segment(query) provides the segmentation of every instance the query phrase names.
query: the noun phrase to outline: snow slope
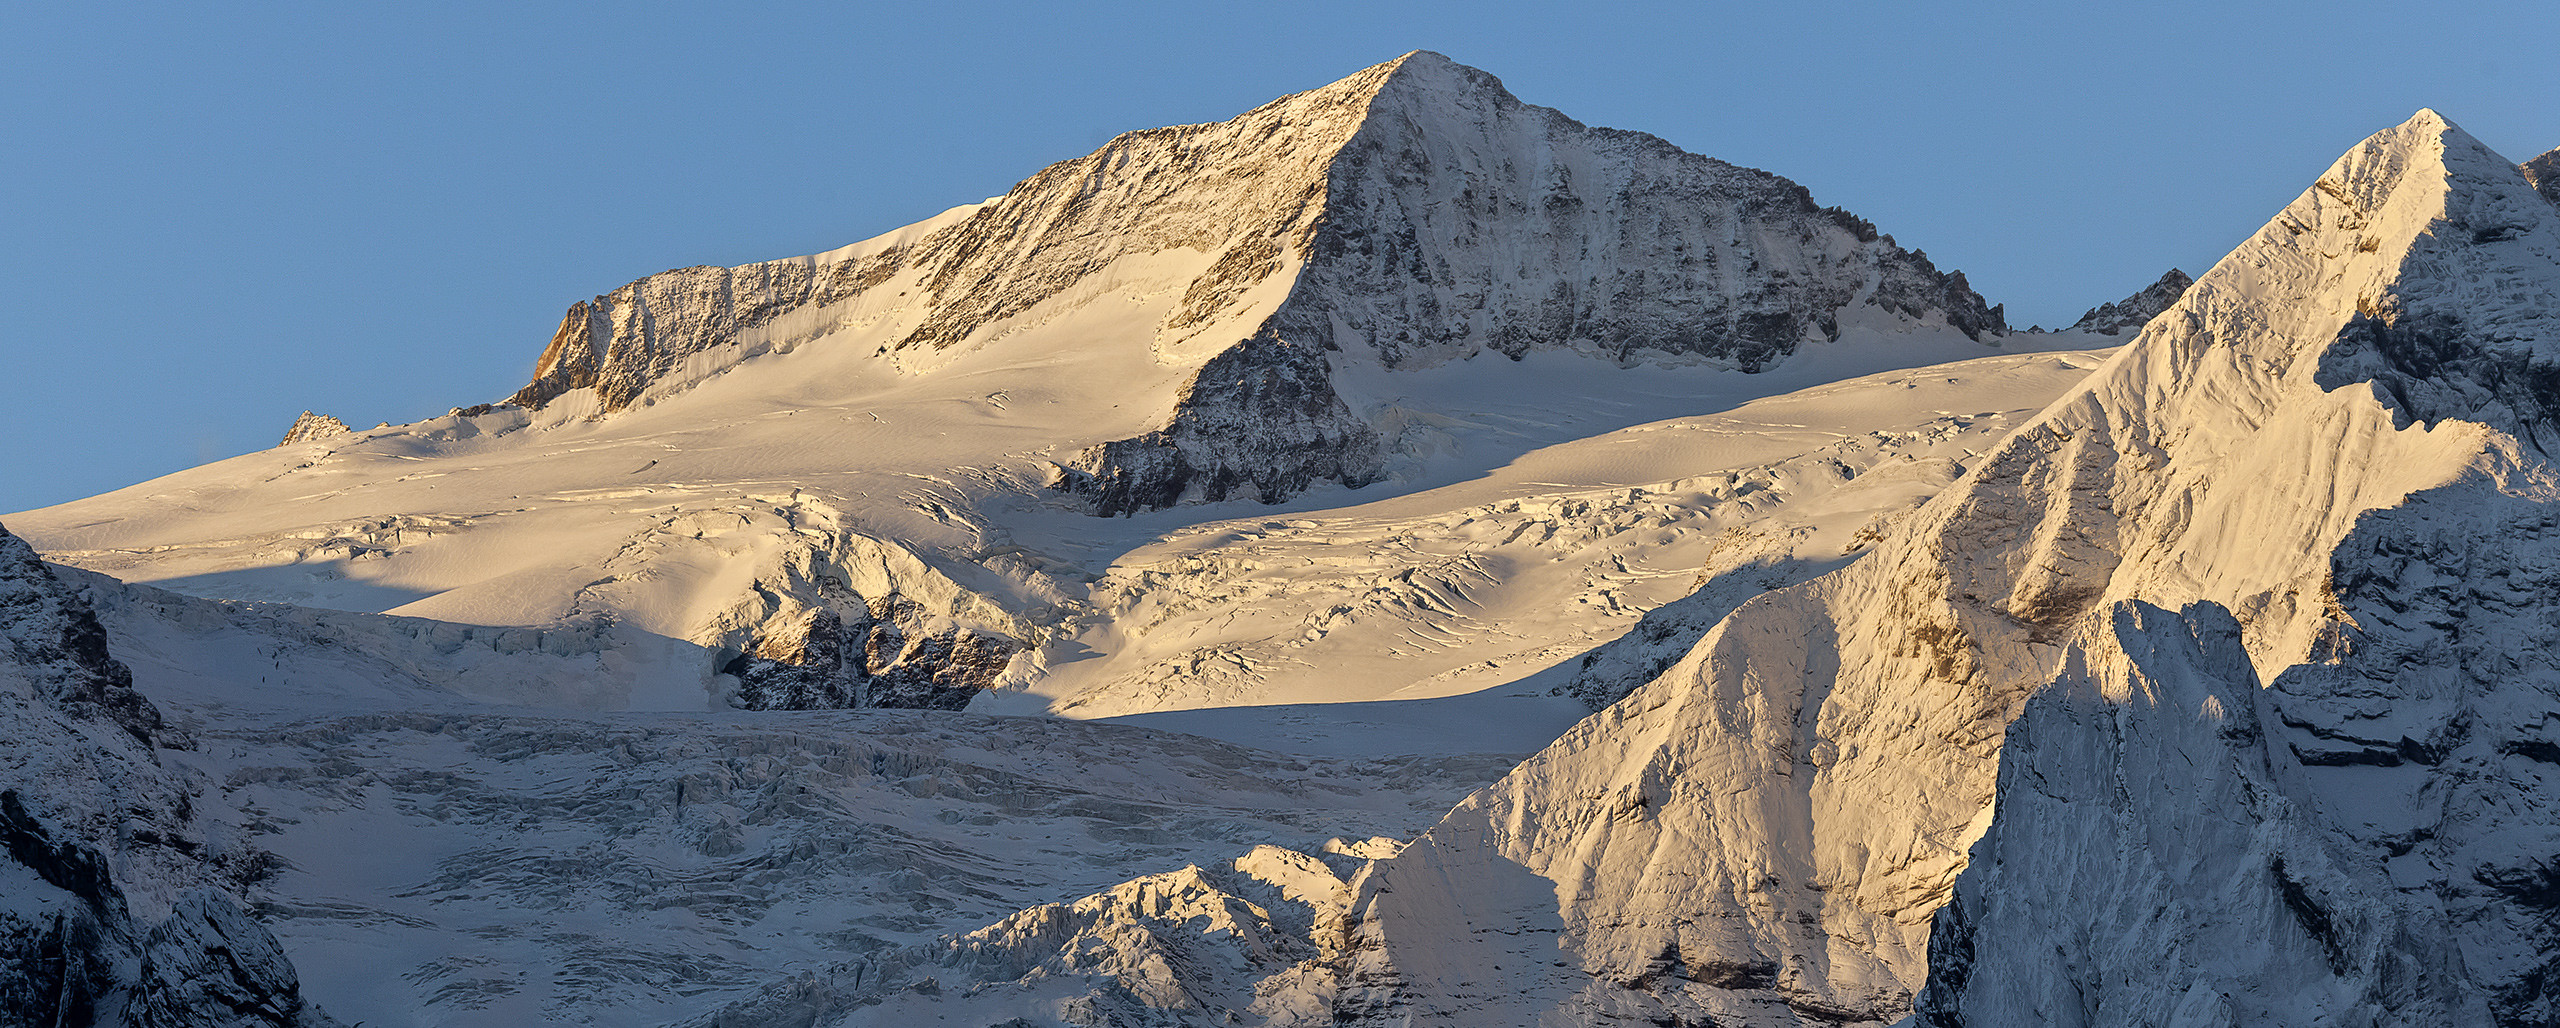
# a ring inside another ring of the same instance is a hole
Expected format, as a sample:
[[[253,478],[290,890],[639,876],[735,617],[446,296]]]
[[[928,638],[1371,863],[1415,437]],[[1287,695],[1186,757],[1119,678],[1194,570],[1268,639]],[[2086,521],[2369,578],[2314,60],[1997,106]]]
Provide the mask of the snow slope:
[[[1584,714],[1537,673],[1600,643],[1707,568],[1779,555],[1806,564],[1845,560],[2040,402],[2082,378],[2099,357],[2069,352],[2002,356],[1817,385],[1715,414],[1663,420],[1551,446],[1489,472],[1419,463],[1450,483],[1335,511],[1308,500],[1274,514],[1193,525],[1172,511],[1102,522],[1069,509],[1022,508],[1016,536],[1043,553],[1104,555],[1092,601],[1037,655],[1053,669],[1037,687],[1004,696],[1034,714],[1053,703],[1148,711],[1097,723],[931,711],[710,711],[633,690],[655,668],[705,659],[693,643],[633,641],[629,622],[592,617],[512,627],[200,598],[66,569],[147,691],[205,743],[188,762],[222,788],[207,813],[278,860],[253,897],[322,1005],[368,1023],[508,1024],[533,1019],[606,1024],[678,1020],[742,1001],[788,970],[881,960],[950,982],[941,936],[1004,921],[1011,913],[1197,865],[1212,870],[1261,844],[1321,857],[1328,838],[1409,837]],[[1793,384],[1892,350],[1844,343],[1839,357],[1751,376],[1699,368],[1576,417],[1516,401],[1417,428],[1460,453],[1486,435],[1570,434],[1711,396],[1716,382]],[[1335,609],[1405,569],[1454,558],[1494,570],[1466,603]],[[1163,653],[1264,651],[1265,689],[1175,696],[1147,670]],[[1549,603],[1553,581],[1591,576],[1595,604]],[[1130,533],[1101,543],[1070,534],[1096,524]],[[644,988],[673,969],[674,992]],[[1345,890],[1360,861],[1336,862]],[[1432,374],[1480,374],[1463,361]]]
[[[2355,858],[2354,881],[2367,898],[2462,948],[2465,979],[2417,986],[2391,969],[2425,955],[2369,934],[2331,963],[2342,1017],[2431,1009],[2414,989],[2486,1002],[2502,1023],[2540,1023],[2549,942],[2517,925],[2538,923],[2534,895],[2489,883],[2533,880],[2524,845],[2551,817],[2535,747],[2485,728],[2551,705],[2546,614],[2508,613],[2551,561],[2539,526],[2551,523],[2546,375],[2560,349],[2560,222],[2507,162],[2428,111],[2358,147],[2082,386],[2011,436],[1960,481],[1846,570],[1742,604],[1671,670],[1579,726],[1385,864],[1356,908],[1365,938],[1352,1005],[1380,1024],[1702,1016],[1729,1023],[1888,1022],[1906,1013],[1921,982],[1930,924],[1994,816],[1994,778],[2007,725],[2077,652],[2092,652],[2090,615],[2121,601],[2218,605],[2236,614],[2242,653],[2285,703],[2285,736],[2322,804],[2313,820]],[[2099,988],[2076,967],[2138,997],[2168,985],[2105,967],[2106,925],[2080,920],[2104,891],[2059,891],[2031,871],[1982,888],[2031,890],[2046,930],[2027,936],[2066,958],[1989,967],[1984,976],[2060,976],[2040,993],[1984,988],[1951,1024],[2044,1023],[2056,1013],[2029,998]],[[1977,939],[2035,927],[1998,921],[1970,926]],[[1544,953],[1525,978],[1487,972]],[[2237,1005],[2246,1024],[2283,1004]],[[2495,543],[2472,565],[2460,540]],[[2313,885],[2318,910],[2349,901]],[[2166,817],[2228,816],[2181,806]]]
[[[0,1019],[15,1024],[324,1028],[335,1023],[308,1005],[278,940],[241,909],[236,893],[269,867],[269,857],[200,814],[207,784],[172,763],[193,741],[167,724],[108,649],[106,633],[86,605],[51,574],[22,541],[0,528],[0,740],[0,941]]]

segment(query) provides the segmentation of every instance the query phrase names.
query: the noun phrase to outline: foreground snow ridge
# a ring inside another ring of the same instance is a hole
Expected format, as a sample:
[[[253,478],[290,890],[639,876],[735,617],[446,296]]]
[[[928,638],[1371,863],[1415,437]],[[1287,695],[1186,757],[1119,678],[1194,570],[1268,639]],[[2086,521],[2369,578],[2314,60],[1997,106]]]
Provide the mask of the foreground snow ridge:
[[[2560,369],[2560,221],[2513,166],[2429,111],[2355,149],[2106,365],[1847,570],[1743,604],[1677,665],[1469,801],[1382,869],[1364,920],[1363,1009],[1435,1023],[1708,1016],[1720,1023],[1885,1022],[1904,1016],[1931,969],[1921,1009],[1928,1024],[2179,1023],[2550,1023],[2559,950],[2543,878],[2556,827],[2544,714],[2560,699],[2547,586],[2557,572],[2549,386]],[[2167,689],[2163,700],[2224,724],[2231,755],[2181,753],[2170,739],[2054,741],[2055,727],[2009,732],[2024,708],[2061,725],[2085,699],[2029,703],[2044,692],[2117,698]],[[1505,979],[1480,974],[1519,945],[1488,927],[1546,923],[1568,960]],[[2191,789],[2172,778],[2123,807],[2146,761],[2208,757],[2255,777]],[[2147,868],[2220,877],[2210,907],[2162,903],[2175,889]],[[2127,636],[2193,633],[2204,656]],[[2196,827],[2231,819],[2235,853]],[[2046,757],[2055,746],[2096,746],[2103,759]],[[2144,603],[2195,609],[2183,628]],[[2035,797],[2114,799],[2056,809]]]
[[[1420,51],[1220,123],[1133,132],[982,203],[813,258],[656,274],[570,310],[532,382],[508,401],[365,431],[307,411],[279,447],[10,520],[0,559],[0,1020],[8,1023],[1187,1026],[2553,1025],[2560,1004],[2560,227],[2551,154],[2519,168],[2429,111],[2363,142],[2202,277],[2174,273],[2064,332],[2014,332],[1956,276],[1788,182],[1519,102],[1490,76]]]

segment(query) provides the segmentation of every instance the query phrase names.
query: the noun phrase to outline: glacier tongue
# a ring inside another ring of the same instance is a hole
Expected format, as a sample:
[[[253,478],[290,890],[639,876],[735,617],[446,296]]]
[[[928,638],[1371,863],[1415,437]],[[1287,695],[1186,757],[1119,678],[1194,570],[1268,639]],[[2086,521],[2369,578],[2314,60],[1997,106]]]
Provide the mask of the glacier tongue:
[[[2541,543],[2552,493],[2541,387],[2560,341],[2560,221],[2508,163],[2429,111],[2360,145],[2099,372],[2015,434],[1866,558],[1835,574],[1745,603],[1674,666],[1472,799],[1377,873],[1362,904],[1364,1009],[1375,1022],[1464,1023],[1490,1009],[1504,1019],[1707,1016],[1726,1023],[1885,1022],[1904,1015],[1921,980],[1927,930],[1994,814],[1994,774],[2007,725],[2087,638],[2087,615],[2121,601],[2228,607],[2250,666],[2274,681],[2284,727],[2319,768],[2475,754],[2480,762],[2403,776],[2404,802],[2304,773],[2329,825],[2375,851],[2466,825],[2436,863],[2355,866],[2361,890],[2421,909],[2442,894],[2471,979],[2437,994],[2486,996],[2504,1023],[2541,1023],[2544,942],[2513,927],[2535,922],[2534,862],[2516,857],[2551,821],[2531,736],[2461,741],[2481,721],[2549,707],[2559,680],[2535,642],[2549,632],[2470,600],[2537,588],[2553,556]],[[2441,505],[2467,513],[2418,552],[2459,553],[2462,540],[2506,539],[2494,567],[2473,564],[2451,596],[2426,593],[2386,569],[2411,548],[2384,527]],[[1561,960],[1495,979],[1501,932],[1553,932]],[[2423,953],[2362,955],[2367,1013],[2418,1000],[2390,970]],[[2046,892],[2047,909],[2079,910],[2077,898]]]

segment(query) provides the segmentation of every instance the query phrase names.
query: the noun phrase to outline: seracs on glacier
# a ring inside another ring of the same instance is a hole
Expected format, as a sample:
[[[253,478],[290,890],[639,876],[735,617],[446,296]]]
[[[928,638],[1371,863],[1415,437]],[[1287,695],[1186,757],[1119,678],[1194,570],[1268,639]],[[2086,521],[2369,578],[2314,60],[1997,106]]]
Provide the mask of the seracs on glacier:
[[[992,199],[827,255],[652,276],[571,309],[525,391],[419,424],[356,432],[308,413],[282,447],[9,521],[59,562],[49,603],[78,608],[195,745],[128,779],[228,857],[116,872],[126,890],[211,886],[187,921],[246,938],[277,1024],[327,1009],[374,1023],[1029,1024],[2347,1024],[2550,1023],[2553,937],[2551,464],[2560,349],[2560,218],[2542,197],[2551,155],[2518,169],[2429,112],[2366,142],[2190,288],[2175,274],[2072,332],[2015,334],[1962,281],[1785,181],[1519,103],[1484,73],[1420,52],[1220,124],[1134,132]],[[10,788],[48,796],[85,787],[16,764]]]

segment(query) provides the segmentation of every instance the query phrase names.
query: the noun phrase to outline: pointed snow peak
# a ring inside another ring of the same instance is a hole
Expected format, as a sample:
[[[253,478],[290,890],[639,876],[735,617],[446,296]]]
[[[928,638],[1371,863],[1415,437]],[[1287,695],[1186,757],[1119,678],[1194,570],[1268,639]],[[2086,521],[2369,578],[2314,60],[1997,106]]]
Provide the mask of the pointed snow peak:
[[[1384,65],[1392,74],[1393,79],[1418,85],[1447,88],[1488,89],[1509,95],[1497,77],[1488,72],[1455,61],[1441,54],[1426,50],[1415,50]]]
[[[2432,110],[2423,111],[2353,147],[2261,230],[2204,275],[2180,302],[2152,323],[2143,343],[2164,361],[2213,336],[2258,356],[2269,375],[2327,389],[2369,382],[2405,415],[2427,423],[2447,418],[2485,422],[2526,438],[2560,430],[2560,400],[2546,383],[2560,380],[2560,218],[2514,165]]]

